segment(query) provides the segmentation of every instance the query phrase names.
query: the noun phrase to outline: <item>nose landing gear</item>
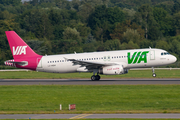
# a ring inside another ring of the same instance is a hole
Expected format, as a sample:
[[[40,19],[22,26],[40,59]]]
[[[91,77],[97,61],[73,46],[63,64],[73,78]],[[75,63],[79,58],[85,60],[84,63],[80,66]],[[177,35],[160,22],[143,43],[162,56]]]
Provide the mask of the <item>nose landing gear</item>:
[[[153,66],[152,68],[152,72],[153,72],[152,76],[155,77],[156,77],[155,71]]]

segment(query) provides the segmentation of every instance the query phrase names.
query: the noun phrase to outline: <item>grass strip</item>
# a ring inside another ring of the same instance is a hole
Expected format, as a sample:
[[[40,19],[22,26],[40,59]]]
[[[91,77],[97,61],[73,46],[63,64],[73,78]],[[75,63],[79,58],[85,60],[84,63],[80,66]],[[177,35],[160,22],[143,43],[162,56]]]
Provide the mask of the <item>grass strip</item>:
[[[180,85],[94,85],[96,86],[90,85],[70,85],[72,86],[64,85],[32,85],[28,86],[24,85],[25,86],[0,86],[0,114],[20,113],[18,114],[25,113],[180,113]],[[70,111],[68,109],[68,104],[76,104],[77,107],[76,110]],[[63,111],[59,111],[59,104],[62,104]]]
[[[28,72],[24,71],[20,71],[14,72],[15,71],[12,71],[8,72],[0,72],[0,79],[64,79],[62,78],[68,79],[85,78],[91,79],[90,78],[92,75],[92,73],[59,73],[47,73],[43,72],[29,71]],[[129,70],[129,72],[128,74],[118,75],[101,75],[101,78],[120,78],[118,79],[125,78],[152,78],[152,71],[150,70]],[[157,77],[155,78],[180,78],[180,70],[156,70]]]

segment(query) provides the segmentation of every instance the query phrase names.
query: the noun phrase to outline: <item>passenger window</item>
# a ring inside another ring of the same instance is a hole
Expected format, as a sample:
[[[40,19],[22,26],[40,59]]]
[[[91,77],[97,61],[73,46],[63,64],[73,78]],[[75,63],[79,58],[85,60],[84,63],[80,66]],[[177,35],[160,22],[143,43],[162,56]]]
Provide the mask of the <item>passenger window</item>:
[[[166,55],[166,53],[163,54]]]
[[[64,62],[64,60],[61,61]]]
[[[116,58],[115,56],[114,58]]]
[[[122,57],[123,59],[123,56]]]
[[[91,60],[91,58],[88,59]]]

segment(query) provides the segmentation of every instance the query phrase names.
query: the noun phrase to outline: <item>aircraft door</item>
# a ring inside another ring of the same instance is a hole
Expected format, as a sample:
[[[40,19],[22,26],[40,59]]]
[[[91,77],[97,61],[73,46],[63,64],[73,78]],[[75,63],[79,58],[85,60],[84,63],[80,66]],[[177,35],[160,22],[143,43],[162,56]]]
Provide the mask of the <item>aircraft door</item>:
[[[37,58],[37,66],[38,68],[42,68],[42,59],[41,58]]]
[[[154,50],[150,50],[150,60],[155,60],[155,51]]]

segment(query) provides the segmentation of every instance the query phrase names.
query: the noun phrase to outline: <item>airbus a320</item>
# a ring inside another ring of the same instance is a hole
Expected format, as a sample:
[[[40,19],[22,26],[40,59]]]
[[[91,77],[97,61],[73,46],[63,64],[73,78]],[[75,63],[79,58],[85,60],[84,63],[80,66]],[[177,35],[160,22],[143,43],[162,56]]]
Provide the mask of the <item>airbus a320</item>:
[[[128,69],[135,68],[144,68],[151,67],[153,68],[153,72],[152,76],[156,78],[156,75],[153,67],[167,65],[176,62],[176,57],[170,54],[166,51],[161,49],[150,48],[144,49],[122,50],[112,51],[99,52],[79,53],[68,54],[52,55],[46,55],[44,56],[36,54],[18,35],[15,31],[5,31],[6,34],[12,54],[14,59],[5,61],[5,65],[17,67],[17,68],[28,69],[36,71],[47,72],[58,73],[62,73],[85,72],[92,72],[91,80],[100,80],[100,75],[98,74],[111,75],[117,75],[124,74],[128,73]]]

